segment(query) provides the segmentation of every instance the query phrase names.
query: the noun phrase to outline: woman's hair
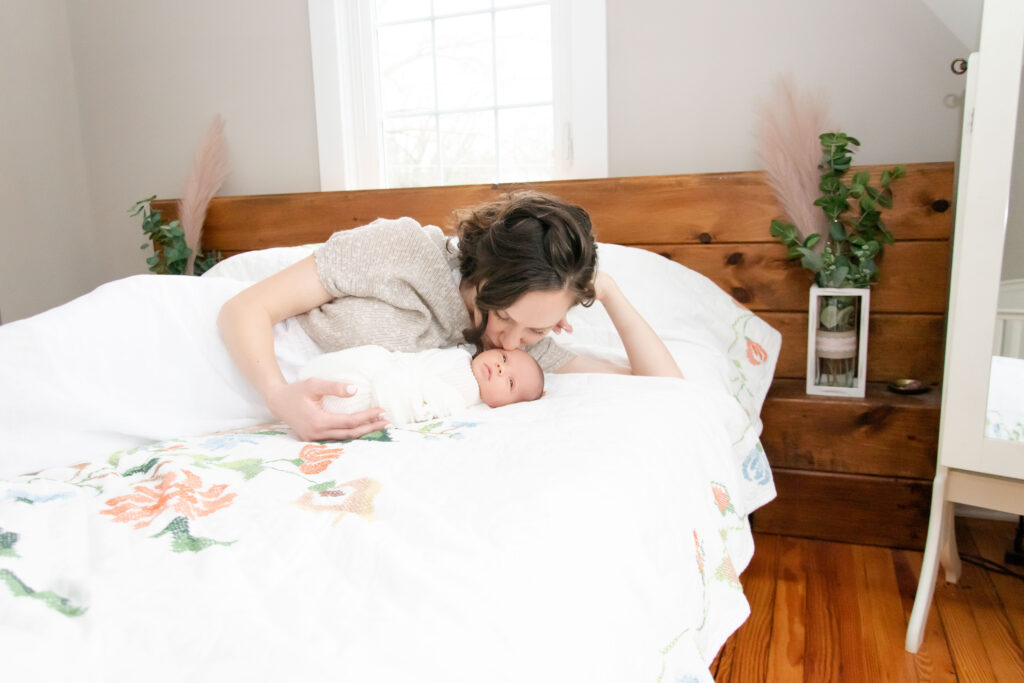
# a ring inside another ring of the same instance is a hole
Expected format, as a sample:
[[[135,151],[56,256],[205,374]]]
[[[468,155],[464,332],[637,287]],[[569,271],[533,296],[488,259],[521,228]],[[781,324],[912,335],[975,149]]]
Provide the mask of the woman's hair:
[[[550,195],[531,191],[512,195],[507,199],[456,213],[456,227],[461,258],[460,269],[463,280],[477,288],[476,305],[483,319],[477,328],[463,331],[468,341],[479,346],[490,311],[506,309],[528,291],[569,291],[578,305],[591,306],[595,295],[593,283],[596,268],[597,254],[589,215],[581,208]]]

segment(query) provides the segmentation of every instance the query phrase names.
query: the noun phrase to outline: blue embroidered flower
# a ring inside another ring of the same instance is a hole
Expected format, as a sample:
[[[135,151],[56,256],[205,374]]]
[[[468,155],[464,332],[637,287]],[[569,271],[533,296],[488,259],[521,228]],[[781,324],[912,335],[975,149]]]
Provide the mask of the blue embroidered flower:
[[[685,676],[676,678],[675,683],[700,683],[701,679],[696,676],[692,675],[687,675]]]
[[[31,504],[46,503],[71,497],[72,492],[61,492],[49,494],[41,494],[33,493],[23,490],[18,490],[10,489],[4,492],[4,500],[12,500]]]
[[[224,434],[222,435],[212,436],[203,440],[199,445],[199,448],[205,449],[213,451],[232,448],[243,443],[254,444],[260,443],[258,437],[247,434]]]
[[[759,485],[765,485],[769,483],[772,478],[769,464],[760,442],[757,442],[743,462],[743,475],[746,480],[751,481]]]

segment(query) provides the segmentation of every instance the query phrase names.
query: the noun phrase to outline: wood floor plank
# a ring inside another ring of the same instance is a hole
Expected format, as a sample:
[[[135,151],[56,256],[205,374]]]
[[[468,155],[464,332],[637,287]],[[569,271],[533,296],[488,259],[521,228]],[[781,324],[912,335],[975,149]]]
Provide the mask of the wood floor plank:
[[[997,520],[969,519],[968,526],[981,556],[1004,565],[1004,553],[1011,548],[1015,532],[1015,524]],[[1024,643],[1024,582],[1012,577],[990,572],[989,575],[998,595],[1018,643]],[[1007,565],[1019,573],[1024,573],[1024,567]]]
[[[838,681],[840,674],[840,653],[842,645],[840,641],[840,621],[844,615],[840,615],[834,604],[833,595],[839,588],[833,560],[830,551],[832,543],[807,541],[802,543],[801,551],[805,558],[806,593],[805,620],[804,681]]]
[[[768,658],[768,676],[763,680],[781,683],[795,682],[804,680],[805,619],[807,592],[806,560],[804,550],[806,543],[790,537],[780,537],[778,552],[777,581]],[[765,535],[757,535],[758,540]]]
[[[736,639],[734,635],[728,639],[719,652],[710,668],[711,674],[717,683],[729,683],[732,679],[732,672],[733,660],[736,648]]]
[[[862,633],[865,643],[868,674],[876,677],[868,680],[917,682],[918,678],[913,656],[904,649],[906,622],[890,549],[868,546],[853,546],[855,565],[858,569],[857,595],[861,617]]]
[[[981,637],[981,644],[988,656],[996,681],[1008,683],[1024,681],[1024,653],[1002,608],[1002,604],[991,579],[992,574],[972,564],[963,562],[962,583],[966,589],[970,588],[967,597]],[[958,540],[961,554],[979,555],[969,520],[963,520],[958,531]]]
[[[954,683],[958,680],[937,608],[933,604],[929,611],[925,627],[925,631],[921,646],[913,658],[918,680],[922,683]],[[892,556],[904,614],[904,623],[908,623],[916,595],[922,560],[922,552],[898,549],[890,550]]]
[[[772,633],[780,536],[774,535],[763,535],[756,539],[754,557],[741,579],[751,611],[750,617],[734,635],[735,647],[732,660],[731,679],[737,681],[767,681],[769,648],[772,638]]]
[[[964,563],[963,571],[958,584],[950,584],[939,578],[936,588],[933,609],[937,609],[940,615],[955,668],[960,679],[968,681],[996,681],[995,672],[990,663],[975,616],[971,603],[971,594],[975,589],[975,583],[978,577],[971,565]],[[965,535],[960,524],[957,524],[957,543],[962,543]]]

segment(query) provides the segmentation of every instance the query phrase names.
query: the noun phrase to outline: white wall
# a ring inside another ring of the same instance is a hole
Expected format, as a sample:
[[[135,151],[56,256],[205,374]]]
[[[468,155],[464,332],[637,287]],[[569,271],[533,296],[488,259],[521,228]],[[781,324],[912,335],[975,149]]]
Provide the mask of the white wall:
[[[608,28],[609,163],[611,175],[737,171],[757,168],[754,140],[754,103],[767,94],[773,78],[788,72],[800,86],[825,90],[832,122],[864,143],[854,162],[863,164],[954,160],[957,154],[964,79],[952,74],[948,65],[955,57],[966,57],[966,48],[921,0],[802,0],[683,2],[676,0],[607,0]]]
[[[224,115],[233,171],[222,194],[316,191],[319,183],[306,0],[3,0],[0,6],[1,137],[14,154],[0,159],[3,243],[0,267],[0,312],[6,320],[40,311],[111,279],[146,270],[139,222],[125,213],[133,201],[151,195],[178,197],[197,141],[215,113]],[[607,0],[608,22],[609,166],[613,176],[755,169],[752,104],[778,72],[791,71],[804,86],[828,86],[835,121],[866,144],[856,160],[861,163],[913,162],[955,159],[963,80],[949,73],[949,62],[966,51],[921,0],[865,0],[855,6],[836,0],[719,0],[699,3],[676,0]],[[830,31],[846,42],[830,41]]]
[[[89,195],[87,189],[65,0],[3,0],[0,4],[0,319],[7,323],[76,297],[96,280],[93,265],[98,249],[93,232]]]
[[[319,186],[306,0],[67,0],[86,158],[98,235],[106,255],[101,265],[104,280],[145,271],[140,223],[125,213],[135,201],[155,194],[164,198],[179,196],[197,143],[217,112],[224,116],[232,170],[221,194],[241,194],[316,191]]]

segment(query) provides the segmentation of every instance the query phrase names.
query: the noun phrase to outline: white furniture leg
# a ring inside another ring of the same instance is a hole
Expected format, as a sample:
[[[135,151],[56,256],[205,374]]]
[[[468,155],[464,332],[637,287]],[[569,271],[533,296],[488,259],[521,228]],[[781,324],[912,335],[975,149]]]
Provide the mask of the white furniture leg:
[[[955,503],[945,499],[943,505],[942,532],[939,559],[940,566],[945,570],[945,580],[949,583],[957,583],[961,574],[961,562],[957,548],[955,522]]]
[[[916,653],[920,647],[924,634],[925,626],[934,593],[941,545],[949,548],[948,539],[943,534],[943,526],[947,519],[947,510],[946,491],[948,468],[939,465],[933,484],[933,492],[929,524],[917,591],[906,635],[905,648],[908,652]],[[951,511],[948,516],[948,521],[952,522]],[[951,547],[955,550],[955,539]],[[959,573],[959,559],[957,569]]]

